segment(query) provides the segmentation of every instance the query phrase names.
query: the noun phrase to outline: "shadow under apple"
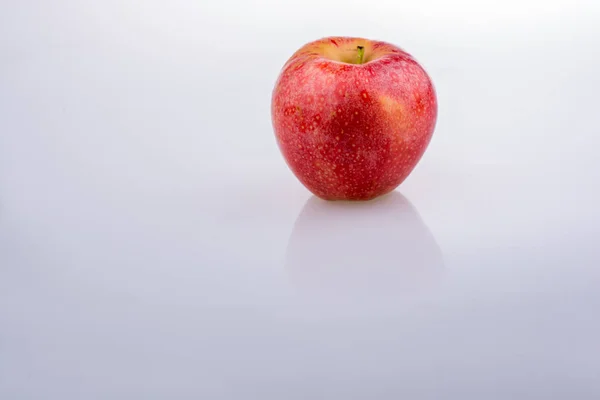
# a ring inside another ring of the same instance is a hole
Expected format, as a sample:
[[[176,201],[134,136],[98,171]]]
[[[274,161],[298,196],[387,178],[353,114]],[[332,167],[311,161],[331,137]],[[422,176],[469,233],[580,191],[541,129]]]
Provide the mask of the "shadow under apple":
[[[302,294],[337,299],[401,298],[432,289],[439,280],[443,269],[443,256],[433,236],[412,204],[400,192],[394,192],[368,202],[328,202],[313,196],[305,204],[295,223],[286,251],[286,267],[293,285]]]

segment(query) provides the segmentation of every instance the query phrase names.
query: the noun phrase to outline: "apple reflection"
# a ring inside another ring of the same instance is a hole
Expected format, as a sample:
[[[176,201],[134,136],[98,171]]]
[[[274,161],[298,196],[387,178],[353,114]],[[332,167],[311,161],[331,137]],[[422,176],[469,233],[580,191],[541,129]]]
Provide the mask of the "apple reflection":
[[[286,255],[286,266],[293,285],[303,294],[323,296],[334,298],[398,298],[430,290],[439,280],[443,267],[443,256],[433,236],[412,204],[401,193],[393,192],[387,195],[368,202],[328,202],[313,196],[306,203],[297,219],[290,238]]]

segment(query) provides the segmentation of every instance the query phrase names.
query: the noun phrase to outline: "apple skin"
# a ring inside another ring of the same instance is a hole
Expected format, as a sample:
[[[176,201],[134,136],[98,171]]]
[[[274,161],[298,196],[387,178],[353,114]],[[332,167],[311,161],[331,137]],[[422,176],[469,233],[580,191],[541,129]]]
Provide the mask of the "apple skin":
[[[360,38],[344,37],[328,37],[307,44],[294,53],[281,70],[272,93],[271,115],[277,143],[289,167],[302,184],[315,195],[326,200],[370,200],[394,190],[407,178],[421,158],[431,140],[437,120],[437,100],[434,86],[428,74],[410,54],[392,44]]]

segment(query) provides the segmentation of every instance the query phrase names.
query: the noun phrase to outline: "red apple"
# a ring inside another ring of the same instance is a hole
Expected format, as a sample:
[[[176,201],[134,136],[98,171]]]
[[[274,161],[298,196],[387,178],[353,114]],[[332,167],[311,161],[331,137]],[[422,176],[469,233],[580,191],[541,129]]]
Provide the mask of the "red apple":
[[[428,74],[410,54],[392,44],[360,38],[340,37],[327,37],[307,44],[294,53],[284,66],[277,80],[272,96],[272,121],[278,145],[288,165],[303,185],[318,197],[328,200],[369,200],[392,191],[406,179],[421,158],[431,139],[437,119],[437,101],[434,87]]]

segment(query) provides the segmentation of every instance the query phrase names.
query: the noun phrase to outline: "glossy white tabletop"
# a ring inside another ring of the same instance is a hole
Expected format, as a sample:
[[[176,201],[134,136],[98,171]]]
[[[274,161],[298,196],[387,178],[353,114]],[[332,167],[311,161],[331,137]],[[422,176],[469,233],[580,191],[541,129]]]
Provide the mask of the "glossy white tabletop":
[[[37,1],[0,4],[0,399],[208,399],[213,400],[400,399],[600,399],[600,193],[599,128],[600,14],[596,5],[573,1],[444,2],[432,0],[403,5],[393,0],[372,2],[310,1],[289,4],[272,1]],[[277,149],[270,122],[270,93],[278,73],[288,56],[304,43],[323,36],[343,34],[381,39],[403,46],[423,64],[435,82],[440,106],[437,128],[428,151],[410,177],[392,194],[369,203],[328,203],[311,196],[290,173]]]

